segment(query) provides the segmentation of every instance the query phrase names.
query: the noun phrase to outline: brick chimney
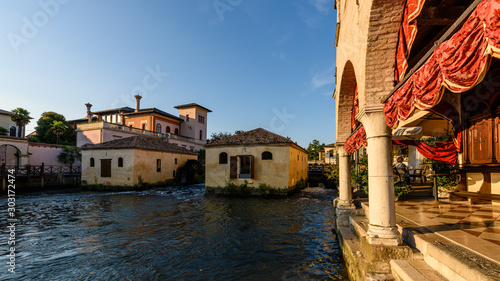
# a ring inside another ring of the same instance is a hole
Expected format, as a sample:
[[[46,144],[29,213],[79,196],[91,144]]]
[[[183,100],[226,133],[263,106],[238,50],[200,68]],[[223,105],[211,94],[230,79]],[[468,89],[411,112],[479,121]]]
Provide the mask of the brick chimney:
[[[136,95],[134,96],[136,99],[136,107],[135,112],[138,112],[140,109],[140,101],[142,97],[140,95]]]
[[[91,111],[92,104],[88,103],[86,104],[85,104],[87,108],[87,113],[88,123],[91,123],[92,121],[93,113]]]

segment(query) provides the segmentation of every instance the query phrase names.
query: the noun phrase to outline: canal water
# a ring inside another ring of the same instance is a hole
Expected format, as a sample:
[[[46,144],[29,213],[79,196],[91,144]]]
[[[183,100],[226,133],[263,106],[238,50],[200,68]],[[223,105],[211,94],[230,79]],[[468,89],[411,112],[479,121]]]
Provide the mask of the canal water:
[[[335,219],[331,200],[337,196],[337,191],[318,188],[308,188],[290,197],[278,199],[205,196],[203,184],[184,187],[170,187],[135,192],[30,194],[16,195],[17,216],[20,221],[16,231],[16,275],[7,272],[8,234],[4,218],[2,225],[0,280],[348,280],[338,242],[333,230]],[[7,204],[0,212],[1,218],[7,217]]]

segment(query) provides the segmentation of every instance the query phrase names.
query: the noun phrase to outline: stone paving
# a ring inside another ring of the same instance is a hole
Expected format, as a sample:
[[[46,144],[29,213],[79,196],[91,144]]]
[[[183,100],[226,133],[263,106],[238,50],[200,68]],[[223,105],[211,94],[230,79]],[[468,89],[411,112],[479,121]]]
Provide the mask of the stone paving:
[[[500,205],[486,204],[471,204],[467,201],[450,201],[447,199],[440,199],[439,201],[429,200],[402,201],[396,202],[396,211],[397,215],[410,219],[416,223],[429,229],[436,233],[496,262],[500,264]]]

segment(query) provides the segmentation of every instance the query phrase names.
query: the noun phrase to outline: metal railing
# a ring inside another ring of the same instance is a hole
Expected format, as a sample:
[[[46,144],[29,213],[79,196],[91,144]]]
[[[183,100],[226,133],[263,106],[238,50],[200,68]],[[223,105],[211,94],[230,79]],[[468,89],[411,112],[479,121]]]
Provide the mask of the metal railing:
[[[81,174],[81,166],[72,167],[72,168],[66,166],[62,166],[48,165],[49,166],[41,165],[27,165],[23,167],[19,167],[14,165],[5,165],[5,170],[6,172],[13,170],[15,176],[41,176],[43,171],[43,175],[56,174]],[[4,174],[0,171],[0,179]],[[1,169],[0,170],[3,171],[3,167],[4,165],[0,165]]]
[[[87,129],[84,127],[92,127],[102,125],[99,127],[115,130],[137,134],[147,135],[152,136],[158,137],[164,139],[170,139],[181,140],[191,142],[195,142],[195,139],[193,138],[182,136],[170,133],[161,133],[133,127],[123,125],[119,124],[106,122],[104,120],[99,122],[94,122],[92,123],[79,125],[81,129]]]

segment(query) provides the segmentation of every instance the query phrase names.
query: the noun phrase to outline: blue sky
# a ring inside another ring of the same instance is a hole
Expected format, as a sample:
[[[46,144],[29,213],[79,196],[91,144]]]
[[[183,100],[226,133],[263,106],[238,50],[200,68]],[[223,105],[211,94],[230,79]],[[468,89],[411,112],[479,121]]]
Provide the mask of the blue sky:
[[[335,51],[334,45],[336,14],[331,0],[164,0],[149,1],[111,0],[61,0],[15,1],[3,1],[0,13],[0,94],[1,100],[0,109],[11,110],[17,107],[27,108],[34,118],[27,128],[28,133],[34,130],[37,120],[44,111],[54,111],[64,115],[67,120],[85,117],[85,103],[91,102],[94,111],[126,106],[135,107],[134,94],[143,94],[142,107],[155,107],[177,115],[176,105],[195,102],[212,110],[208,118],[208,133],[224,131],[249,130],[261,127],[290,138],[305,148],[314,138],[327,144],[335,141],[334,101],[332,97],[334,89]]]

